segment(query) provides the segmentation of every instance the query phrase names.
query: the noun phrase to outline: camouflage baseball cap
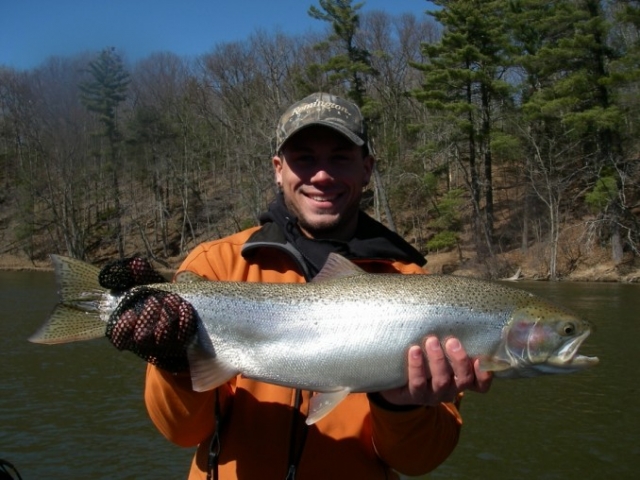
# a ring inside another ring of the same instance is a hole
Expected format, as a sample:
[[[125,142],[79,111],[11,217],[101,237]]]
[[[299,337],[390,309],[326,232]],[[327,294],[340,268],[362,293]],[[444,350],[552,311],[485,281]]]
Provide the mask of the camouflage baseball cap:
[[[367,138],[365,122],[360,109],[353,103],[337,96],[319,92],[308,96],[290,106],[280,118],[277,128],[276,135],[277,146],[276,152],[280,151],[285,142],[300,130],[312,125],[322,125],[336,130],[351,140],[354,144],[361,146],[367,144]]]

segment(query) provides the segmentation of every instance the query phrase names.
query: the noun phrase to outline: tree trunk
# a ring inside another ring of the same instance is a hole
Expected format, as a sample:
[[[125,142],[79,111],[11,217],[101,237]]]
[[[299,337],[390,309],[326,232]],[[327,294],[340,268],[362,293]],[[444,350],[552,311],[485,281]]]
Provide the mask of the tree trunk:
[[[396,228],[395,223],[393,219],[383,183],[376,165],[375,162],[373,167],[374,185],[374,190],[376,205],[384,207],[385,215],[387,222],[388,228],[394,232],[397,232]],[[377,210],[377,214],[379,218],[379,213]]]

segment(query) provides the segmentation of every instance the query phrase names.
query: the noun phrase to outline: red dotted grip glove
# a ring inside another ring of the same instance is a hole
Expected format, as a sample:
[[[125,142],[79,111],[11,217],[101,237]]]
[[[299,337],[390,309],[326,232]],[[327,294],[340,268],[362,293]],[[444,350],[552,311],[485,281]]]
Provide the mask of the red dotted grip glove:
[[[99,281],[100,285],[107,289],[119,291],[126,291],[136,286],[168,282],[159,272],[157,272],[145,258],[135,256],[133,257],[113,261],[105,265],[101,270],[99,274]]]
[[[197,313],[191,304],[176,294],[144,286],[149,283],[158,283],[166,281],[146,260],[139,257],[135,257],[110,263],[101,270],[100,279],[102,286],[118,291],[134,287],[126,293],[108,321],[106,336],[118,350],[129,350],[149,362],[172,373],[188,370],[186,348],[197,331]]]

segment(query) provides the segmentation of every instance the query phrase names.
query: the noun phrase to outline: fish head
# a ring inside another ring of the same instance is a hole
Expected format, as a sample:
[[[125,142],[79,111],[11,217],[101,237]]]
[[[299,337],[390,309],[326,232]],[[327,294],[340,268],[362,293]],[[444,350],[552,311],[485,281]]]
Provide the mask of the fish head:
[[[590,323],[563,308],[536,300],[514,310],[509,321],[503,331],[503,344],[498,354],[491,361],[498,376],[513,377],[527,377],[545,374],[568,373],[578,371],[598,363],[598,358],[585,356],[578,353],[579,348],[592,331]]]

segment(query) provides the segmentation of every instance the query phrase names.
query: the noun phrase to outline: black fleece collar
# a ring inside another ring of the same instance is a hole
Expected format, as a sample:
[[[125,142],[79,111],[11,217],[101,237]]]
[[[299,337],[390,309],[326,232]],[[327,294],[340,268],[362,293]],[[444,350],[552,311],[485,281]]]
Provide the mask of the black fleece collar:
[[[299,228],[297,220],[287,209],[284,203],[283,195],[279,194],[269,206],[268,211],[260,215],[260,222],[263,227],[252,235],[243,249],[243,256],[247,257],[255,246],[273,246],[285,250],[300,262],[305,272],[305,277],[309,280],[319,272],[331,252],[337,253],[351,259],[376,259],[404,261],[422,266],[426,264],[425,258],[401,237],[363,212],[359,213],[357,229],[353,238],[348,241],[317,239],[310,239],[303,235]]]

